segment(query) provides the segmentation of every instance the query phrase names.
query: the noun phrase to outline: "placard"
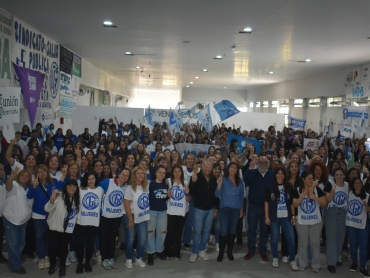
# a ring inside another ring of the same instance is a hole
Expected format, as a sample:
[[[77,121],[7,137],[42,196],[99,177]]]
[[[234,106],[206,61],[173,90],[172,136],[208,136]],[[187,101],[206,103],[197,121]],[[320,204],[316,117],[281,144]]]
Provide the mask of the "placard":
[[[11,60],[12,38],[12,16],[4,11],[0,10],[0,86],[12,86],[12,69]]]
[[[10,87],[0,87],[0,126],[4,126],[8,124],[17,123],[21,122],[20,121],[20,104],[21,90],[20,88]]]
[[[73,58],[73,52],[70,51],[66,48],[61,45],[60,46],[60,71],[71,75],[72,74]]]

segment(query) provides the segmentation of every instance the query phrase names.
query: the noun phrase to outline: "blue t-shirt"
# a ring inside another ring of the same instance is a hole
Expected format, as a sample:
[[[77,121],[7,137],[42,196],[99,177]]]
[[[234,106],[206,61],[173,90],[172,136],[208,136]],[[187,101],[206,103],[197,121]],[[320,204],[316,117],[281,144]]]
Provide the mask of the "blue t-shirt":
[[[167,210],[167,204],[166,202],[168,198],[167,193],[168,195],[168,185],[165,184],[167,183],[157,183],[155,180],[150,182],[149,187],[149,198],[150,210],[157,211],[163,211]]]

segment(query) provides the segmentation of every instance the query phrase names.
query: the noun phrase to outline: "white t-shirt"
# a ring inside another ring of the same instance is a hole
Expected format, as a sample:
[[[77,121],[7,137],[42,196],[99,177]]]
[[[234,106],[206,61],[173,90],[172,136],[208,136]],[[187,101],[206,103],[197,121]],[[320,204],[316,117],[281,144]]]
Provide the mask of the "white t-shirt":
[[[346,226],[353,227],[359,229],[365,229],[368,219],[367,219],[369,214],[367,213],[366,208],[363,204],[364,200],[367,204],[368,203],[369,195],[370,194],[366,193],[366,198],[362,201],[360,197],[355,196],[352,191],[350,193],[349,191],[348,204],[348,208],[346,218],[346,223],[345,221]]]
[[[286,201],[285,194],[285,190],[283,185],[279,185],[280,197],[280,198],[277,202],[277,217],[279,218],[283,218],[288,217],[288,214]]]
[[[129,200],[131,201],[130,206],[132,212],[134,216],[134,219],[135,223],[141,223],[141,222],[149,220],[150,216],[149,211],[150,210],[149,205],[149,192],[148,188],[144,193],[142,186],[140,185],[136,187],[136,191],[133,190],[131,185],[128,185],[125,191],[125,195],[124,198],[125,200]]]
[[[62,172],[57,170],[55,173],[53,173],[50,171],[49,171],[51,178],[53,178],[59,181],[62,176]]]
[[[8,221],[15,225],[21,225],[27,222],[31,217],[32,211],[33,199],[29,200],[26,196],[27,192],[17,181],[13,181],[13,185],[12,190],[6,192],[6,198],[2,214]]]
[[[80,207],[77,219],[77,224],[84,226],[94,226],[99,227],[100,213],[102,198],[104,193],[102,187],[98,187],[94,189],[88,188],[84,190],[80,189]]]
[[[6,194],[7,192],[5,188],[5,185],[4,184],[0,184],[0,217],[2,216],[2,212],[5,202],[6,198]]]
[[[328,205],[328,207],[332,207],[344,209],[347,209],[347,204],[349,188],[347,182],[344,182],[344,186],[342,187],[338,186],[334,183],[331,185],[335,187],[335,193],[333,197],[331,202]]]
[[[167,213],[168,215],[172,215],[185,216],[189,209],[189,205],[187,201],[186,200],[185,189],[183,185],[181,184],[174,183],[170,188],[171,191],[172,189],[172,194],[171,198],[167,201]]]

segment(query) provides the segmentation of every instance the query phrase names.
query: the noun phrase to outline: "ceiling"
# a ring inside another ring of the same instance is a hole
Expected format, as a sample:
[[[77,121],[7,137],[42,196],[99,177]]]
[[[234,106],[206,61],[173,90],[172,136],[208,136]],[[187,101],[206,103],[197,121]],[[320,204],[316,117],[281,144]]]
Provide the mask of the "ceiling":
[[[0,7],[11,13],[53,39],[74,51],[98,67],[122,79],[129,88],[181,89],[187,85],[197,88],[225,88],[243,90],[253,86],[282,82],[370,61],[370,15],[370,1],[366,0],[257,0],[103,0],[66,0],[60,1],[40,0],[24,1],[18,0],[6,1],[0,0]],[[102,22],[110,19],[118,28],[104,28]],[[253,34],[238,34],[246,27],[253,28]],[[125,51],[144,55],[126,56]],[[308,58],[312,59],[311,63],[297,63]],[[223,60],[212,59],[217,55],[223,55]],[[204,68],[208,69],[207,73],[201,72]]]

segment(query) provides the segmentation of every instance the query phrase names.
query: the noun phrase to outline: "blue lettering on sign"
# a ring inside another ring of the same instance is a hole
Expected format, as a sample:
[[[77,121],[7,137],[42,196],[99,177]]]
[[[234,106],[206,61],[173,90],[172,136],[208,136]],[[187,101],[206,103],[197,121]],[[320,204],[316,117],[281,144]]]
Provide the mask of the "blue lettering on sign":
[[[118,206],[122,205],[123,199],[124,199],[124,195],[122,191],[118,190],[114,190],[116,191],[111,192],[108,199],[110,204],[114,207],[118,207]]]
[[[333,200],[334,204],[335,204],[339,206],[343,206],[344,204],[347,199],[347,195],[346,193],[342,191],[339,191],[335,193],[332,200]]]
[[[348,211],[351,215],[355,216],[359,216],[362,213],[363,209],[363,205],[359,200],[355,199],[353,200],[351,200],[348,205]]]
[[[174,201],[179,201],[183,199],[184,197],[184,190],[182,189],[178,186],[174,186],[172,189],[172,194],[171,199],[176,200]]]
[[[286,203],[285,195],[285,191],[284,190],[280,190],[280,197],[278,203],[280,205],[282,205]]]
[[[311,199],[305,198],[301,203],[300,205],[303,212],[307,214],[311,214],[315,211],[316,207],[316,202],[314,201],[309,200]]]
[[[98,207],[99,203],[99,199],[97,195],[95,193],[91,192],[90,192],[86,194],[82,200],[82,203],[84,207],[88,210],[92,210]]]
[[[348,215],[346,219],[349,221],[354,222],[355,222],[359,224],[362,224],[362,220],[354,217],[349,217]]]
[[[142,210],[144,210],[148,208],[149,206],[149,199],[148,194],[144,193],[140,195],[138,199],[138,207]]]
[[[352,97],[360,98],[364,97],[364,87],[360,86],[362,87],[357,86],[356,87],[352,87]]]
[[[179,207],[181,207],[182,209],[183,205],[182,203],[174,202],[170,202],[170,206]]]

